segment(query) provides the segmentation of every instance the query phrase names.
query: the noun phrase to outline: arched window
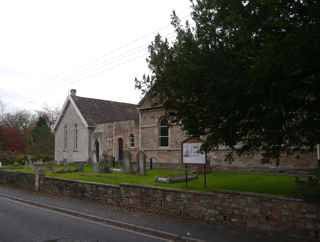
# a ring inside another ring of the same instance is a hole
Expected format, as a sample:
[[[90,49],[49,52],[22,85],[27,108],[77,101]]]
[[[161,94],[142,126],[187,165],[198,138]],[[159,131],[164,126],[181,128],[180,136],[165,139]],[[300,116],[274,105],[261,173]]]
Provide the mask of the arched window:
[[[135,139],[133,134],[130,134],[129,137],[129,146],[131,147],[135,147]]]
[[[168,120],[166,118],[162,118],[160,121],[159,130],[159,141],[160,147],[168,147],[169,145],[169,131]]]
[[[76,123],[74,126],[74,151],[77,151],[78,149],[78,126]]]
[[[68,136],[68,132],[67,128],[68,128],[66,124],[64,127],[64,150],[67,150]]]

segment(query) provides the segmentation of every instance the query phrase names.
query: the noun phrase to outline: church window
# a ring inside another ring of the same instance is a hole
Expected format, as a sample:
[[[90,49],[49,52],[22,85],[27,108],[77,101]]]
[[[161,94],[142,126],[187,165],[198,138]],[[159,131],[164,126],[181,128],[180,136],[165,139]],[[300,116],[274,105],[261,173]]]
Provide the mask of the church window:
[[[64,150],[67,150],[68,136],[68,132],[67,128],[68,128],[66,124],[64,127]]]
[[[160,147],[168,147],[169,145],[169,129],[168,120],[166,118],[162,118],[160,121],[159,132],[159,139]]]
[[[77,151],[78,149],[78,126],[76,123],[74,126],[74,151]]]
[[[129,139],[129,146],[131,147],[135,147],[135,139],[133,134],[130,134]]]

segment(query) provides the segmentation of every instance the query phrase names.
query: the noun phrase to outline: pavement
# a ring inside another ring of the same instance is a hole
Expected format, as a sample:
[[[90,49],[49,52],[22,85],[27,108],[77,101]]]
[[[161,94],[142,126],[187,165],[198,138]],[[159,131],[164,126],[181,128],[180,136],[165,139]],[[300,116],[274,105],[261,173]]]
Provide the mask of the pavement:
[[[119,208],[112,207],[91,201],[50,195],[9,187],[0,185],[0,242],[22,241],[48,242],[77,241],[181,241],[246,242],[292,242],[287,237],[278,235],[273,237],[267,236],[252,232],[239,230],[225,226],[211,225],[193,221],[137,212],[129,212]]]

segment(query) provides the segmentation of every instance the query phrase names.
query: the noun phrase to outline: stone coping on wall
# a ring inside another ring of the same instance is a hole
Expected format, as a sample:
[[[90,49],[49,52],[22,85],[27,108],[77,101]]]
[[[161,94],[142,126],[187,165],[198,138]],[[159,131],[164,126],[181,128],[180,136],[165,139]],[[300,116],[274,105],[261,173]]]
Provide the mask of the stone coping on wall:
[[[52,177],[45,176],[45,179],[55,180],[68,182],[73,183],[77,183],[93,185],[103,186],[115,188],[120,188],[120,186],[118,185],[102,183],[92,182],[88,181],[74,180],[62,178]]]
[[[236,195],[241,196],[254,197],[268,199],[286,201],[302,202],[304,203],[307,202],[302,199],[289,197],[287,197],[260,193],[246,192],[242,192],[230,190],[216,189],[214,189],[210,191],[205,192],[192,190],[188,190],[173,188],[167,188],[155,186],[148,186],[135,184],[121,183],[120,186],[132,187],[133,188],[148,189],[164,191],[175,192],[185,193],[199,195],[206,195],[211,196],[209,195],[223,194]]]

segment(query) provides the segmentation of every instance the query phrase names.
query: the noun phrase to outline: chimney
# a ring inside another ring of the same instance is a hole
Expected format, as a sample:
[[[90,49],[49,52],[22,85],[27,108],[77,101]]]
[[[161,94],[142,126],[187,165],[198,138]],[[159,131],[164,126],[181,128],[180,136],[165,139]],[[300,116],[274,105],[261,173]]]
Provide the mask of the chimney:
[[[76,96],[76,94],[77,90],[75,89],[71,89],[70,92],[71,97],[72,96]]]

